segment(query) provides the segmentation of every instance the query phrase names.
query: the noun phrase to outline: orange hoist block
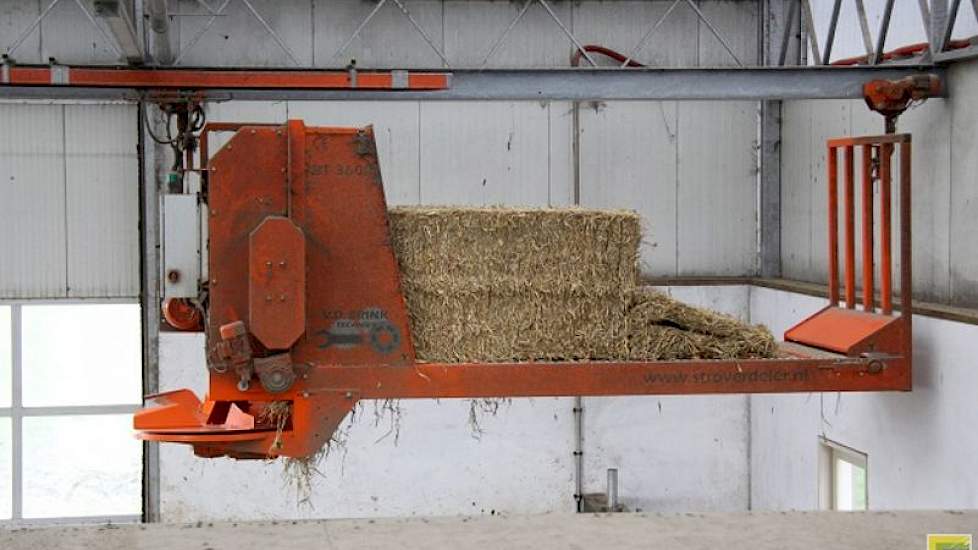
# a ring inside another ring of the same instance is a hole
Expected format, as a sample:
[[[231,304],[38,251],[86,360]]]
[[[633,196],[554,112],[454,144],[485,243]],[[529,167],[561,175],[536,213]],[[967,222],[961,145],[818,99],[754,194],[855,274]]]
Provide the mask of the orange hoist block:
[[[909,316],[836,309],[836,305],[788,332],[790,341],[777,359],[643,362],[507,363],[417,363],[388,226],[387,208],[372,128],[307,127],[299,120],[281,124],[210,124],[203,129],[200,146],[209,240],[203,311],[210,384],[204,402],[185,389],[150,397],[133,422],[141,439],[192,444],[197,455],[245,458],[306,457],[322,447],[359,399],[511,397],[902,390],[910,389]],[[193,326],[196,312],[186,303],[174,303],[167,314],[183,326]],[[212,157],[208,151],[208,132],[235,132]],[[909,310],[909,276],[904,272],[904,305]],[[905,247],[902,267],[909,270],[909,247]],[[909,215],[903,237],[909,244]]]

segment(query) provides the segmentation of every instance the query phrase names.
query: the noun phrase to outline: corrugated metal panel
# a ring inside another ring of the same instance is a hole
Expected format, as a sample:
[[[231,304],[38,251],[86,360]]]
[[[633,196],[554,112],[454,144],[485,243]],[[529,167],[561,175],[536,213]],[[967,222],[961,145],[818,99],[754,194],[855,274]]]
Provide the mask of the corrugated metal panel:
[[[523,2],[499,2],[483,0],[470,0],[462,2],[444,2],[445,45],[449,60],[455,66],[480,66],[491,46],[522,10]],[[572,44],[557,24],[540,4],[534,2],[490,58],[487,67],[522,67],[567,66],[573,49]],[[570,2],[550,2],[550,6],[564,25],[571,29],[572,23]]]
[[[346,65],[351,59],[355,59],[358,67],[383,68],[395,67],[404,68],[426,68],[442,66],[442,61],[393,2],[389,2],[372,18],[359,35],[341,54],[337,55],[339,49],[374,8],[376,3],[357,0],[317,0],[313,9],[315,65],[333,67]],[[443,6],[440,0],[405,0],[404,3],[414,19],[437,46],[443,49]]]
[[[757,104],[744,102],[680,102],[678,120],[677,270],[679,275],[748,275],[756,270],[757,246],[757,151]],[[757,4],[720,1],[706,1],[699,4],[704,15],[719,31],[738,58],[745,64],[755,63],[757,56]],[[700,66],[731,66],[737,63],[702,21],[698,26],[698,57]]]
[[[805,281],[810,274],[812,245],[811,240],[811,160],[814,153],[811,136],[812,128],[812,103],[805,101],[782,103],[781,174],[781,248],[783,277]]]
[[[417,204],[420,200],[420,167],[419,118],[420,108],[417,102],[293,102],[288,104],[288,117],[303,119],[307,126],[360,126],[373,125],[387,201],[391,204]]]
[[[849,102],[843,101],[824,100],[812,102],[811,143],[811,171],[808,186],[810,198],[811,219],[810,223],[811,239],[811,256],[806,280],[823,283],[827,282],[828,274],[827,266],[828,262],[828,215],[827,152],[826,141],[831,138],[849,134],[851,115]],[[860,195],[857,186],[856,197],[856,228],[861,227],[862,220]],[[857,248],[857,273],[861,272],[862,257]],[[840,175],[843,160],[841,153],[839,157]],[[857,164],[856,173],[858,178],[859,169]],[[855,163],[860,162],[858,154]],[[842,190],[842,179],[839,184]],[[878,196],[874,203],[878,204]]]
[[[950,236],[952,240],[950,251],[950,267],[951,299],[956,304],[978,306],[978,256],[974,252],[974,239],[978,232],[978,217],[975,213],[978,208],[978,163],[978,132],[978,107],[973,100],[978,89],[978,65],[971,61],[954,67],[950,78],[953,115],[951,119],[951,185]]]
[[[554,206],[563,206],[572,205],[574,201],[574,148],[573,107],[571,102],[551,102],[549,106],[550,136],[549,135],[550,148],[549,205]]]
[[[953,105],[944,100],[931,100],[901,116],[899,130],[913,133],[916,138],[913,144],[912,174],[913,202],[913,276],[914,288],[918,288],[923,299],[945,302],[951,300],[950,263],[952,235],[965,235],[952,229],[949,223],[951,216],[952,180],[953,167],[952,162],[973,162],[976,149],[965,147],[961,150],[954,136],[954,127],[962,124],[973,137],[977,118],[975,112],[963,113],[961,120],[953,115],[961,109],[968,110],[972,95],[964,91]],[[969,187],[973,190],[976,170],[971,170],[972,178]],[[882,117],[876,116],[877,129],[882,123]],[[970,279],[974,281],[976,271],[972,271]],[[952,158],[953,151],[960,153]]]
[[[243,2],[231,1],[222,16],[216,18],[213,24],[192,48],[185,52],[180,65],[195,66],[278,66],[287,67],[295,65],[285,52],[252,14]],[[292,52],[303,66],[312,65],[312,2],[281,2],[277,0],[249,0],[256,10]],[[210,18],[205,16],[173,17],[174,32],[179,36],[182,51],[208,22]],[[177,7],[179,13],[205,13],[199,2],[192,0],[181,0]],[[216,11],[221,2],[209,2]]]
[[[745,66],[756,65],[758,58],[758,37],[757,26],[759,21],[758,12],[759,2],[732,2],[728,0],[709,0],[700,2],[699,6],[704,15],[719,32],[733,52]],[[699,23],[699,65],[704,67],[733,66],[737,63],[713,34],[706,24]]]
[[[642,244],[643,271],[660,276],[675,276],[677,271],[676,229],[677,211],[677,102],[612,102],[608,103],[584,103],[581,108],[581,203],[586,206],[634,209],[642,215],[645,238]]]
[[[492,103],[436,102],[421,104],[420,164],[421,202],[426,204],[523,205],[546,206],[550,199],[550,144],[549,105],[539,103]]]
[[[756,267],[757,250],[756,227],[757,183],[756,172],[757,168],[755,147],[757,103],[680,102],[678,117],[678,236],[678,275],[743,275],[753,273]]]
[[[45,298],[64,297],[66,291],[65,186],[63,106],[0,104],[0,189],[0,218],[3,222],[0,238],[0,298]]]
[[[39,2],[26,2],[18,0],[1,0],[0,5],[0,42],[6,50],[37,17],[40,12]],[[40,34],[36,31],[28,36],[15,52],[15,58],[22,63],[40,63],[42,59],[39,52]]]
[[[672,2],[627,1],[623,0],[611,2],[583,2],[574,5],[574,33],[583,44],[602,44],[629,56],[645,35],[665,13]],[[653,66],[696,66],[698,59],[697,37],[698,21],[695,13],[686,3],[681,3],[670,13],[665,21],[651,36],[641,50],[635,53],[636,61]]]
[[[137,110],[133,105],[67,105],[65,109],[65,119],[68,269],[68,297],[139,297],[139,176],[137,153]]]
[[[120,63],[120,58],[111,45],[96,27],[92,25],[74,1],[62,1],[52,9],[40,25],[40,58],[45,61],[53,56],[59,63],[70,64],[103,64]],[[49,2],[42,2],[46,8]],[[20,61],[20,55],[15,56]]]

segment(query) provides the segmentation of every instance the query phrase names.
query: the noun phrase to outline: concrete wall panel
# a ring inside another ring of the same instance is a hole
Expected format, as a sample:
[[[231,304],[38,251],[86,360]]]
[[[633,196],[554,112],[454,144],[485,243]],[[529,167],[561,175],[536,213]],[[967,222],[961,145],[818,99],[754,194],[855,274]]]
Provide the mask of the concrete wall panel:
[[[820,435],[868,454],[868,501],[870,509],[964,509],[978,507],[978,483],[971,458],[978,447],[972,427],[978,418],[971,391],[978,379],[972,364],[972,343],[978,335],[976,326],[919,316],[914,317],[914,390],[909,393],[827,393],[777,396],[757,395],[752,397],[751,428],[752,454],[752,500],[755,510],[813,509],[818,506],[817,455]],[[777,333],[824,306],[825,300],[766,288],[751,289],[751,321],[764,323]]]
[[[344,422],[347,434],[344,446],[335,448],[319,467],[322,474],[313,474],[309,504],[299,504],[299,495],[283,470],[283,462],[247,461],[196,458],[186,446],[161,445],[161,499],[163,521],[231,520],[269,518],[373,517],[443,515],[482,515],[573,510],[573,417],[570,399],[539,398],[502,403],[495,415],[476,408],[477,430],[470,423],[470,403],[466,400],[404,400],[394,404],[400,410],[394,418],[380,403],[363,402],[355,417]],[[172,333],[161,335],[161,388],[190,387],[201,393],[206,385],[202,335]]]

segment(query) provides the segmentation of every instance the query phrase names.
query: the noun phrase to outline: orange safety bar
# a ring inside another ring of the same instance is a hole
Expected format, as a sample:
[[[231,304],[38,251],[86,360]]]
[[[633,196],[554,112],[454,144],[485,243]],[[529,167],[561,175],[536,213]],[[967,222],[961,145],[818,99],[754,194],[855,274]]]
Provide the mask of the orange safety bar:
[[[844,154],[844,217],[845,262],[844,271],[846,308],[855,309],[855,262],[853,186],[854,174],[854,148],[859,145],[862,155],[861,187],[863,282],[863,310],[869,312],[875,311],[875,278],[873,185],[877,174],[880,185],[880,272],[880,312],[885,315],[891,314],[893,309],[892,284],[892,158],[895,144],[900,146],[900,192],[901,302],[908,305],[911,299],[910,250],[911,139],[909,134],[888,135],[857,138],[841,138],[828,140],[829,272],[830,302],[834,305],[838,304],[838,174],[837,151],[841,148]]]

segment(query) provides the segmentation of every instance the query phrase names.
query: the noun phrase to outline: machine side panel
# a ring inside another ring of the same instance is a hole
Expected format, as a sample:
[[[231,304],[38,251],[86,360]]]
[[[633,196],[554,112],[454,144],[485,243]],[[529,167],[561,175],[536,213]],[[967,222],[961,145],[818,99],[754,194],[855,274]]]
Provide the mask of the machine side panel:
[[[281,128],[259,127],[244,127],[238,131],[226,145],[212,157],[209,163],[209,277],[208,284],[210,304],[208,310],[207,333],[208,353],[220,339],[219,329],[222,325],[236,321],[249,322],[249,236],[267,216],[284,216],[287,212],[287,173],[288,159],[287,140]]]
[[[296,220],[306,233],[307,281],[306,336],[298,341],[293,352],[296,361],[318,365],[341,364],[350,365],[413,364],[415,359],[397,264],[391,245],[386,204],[372,128],[306,128],[300,177],[295,177],[298,168],[295,148],[292,156],[293,186],[301,186],[292,190]]]

